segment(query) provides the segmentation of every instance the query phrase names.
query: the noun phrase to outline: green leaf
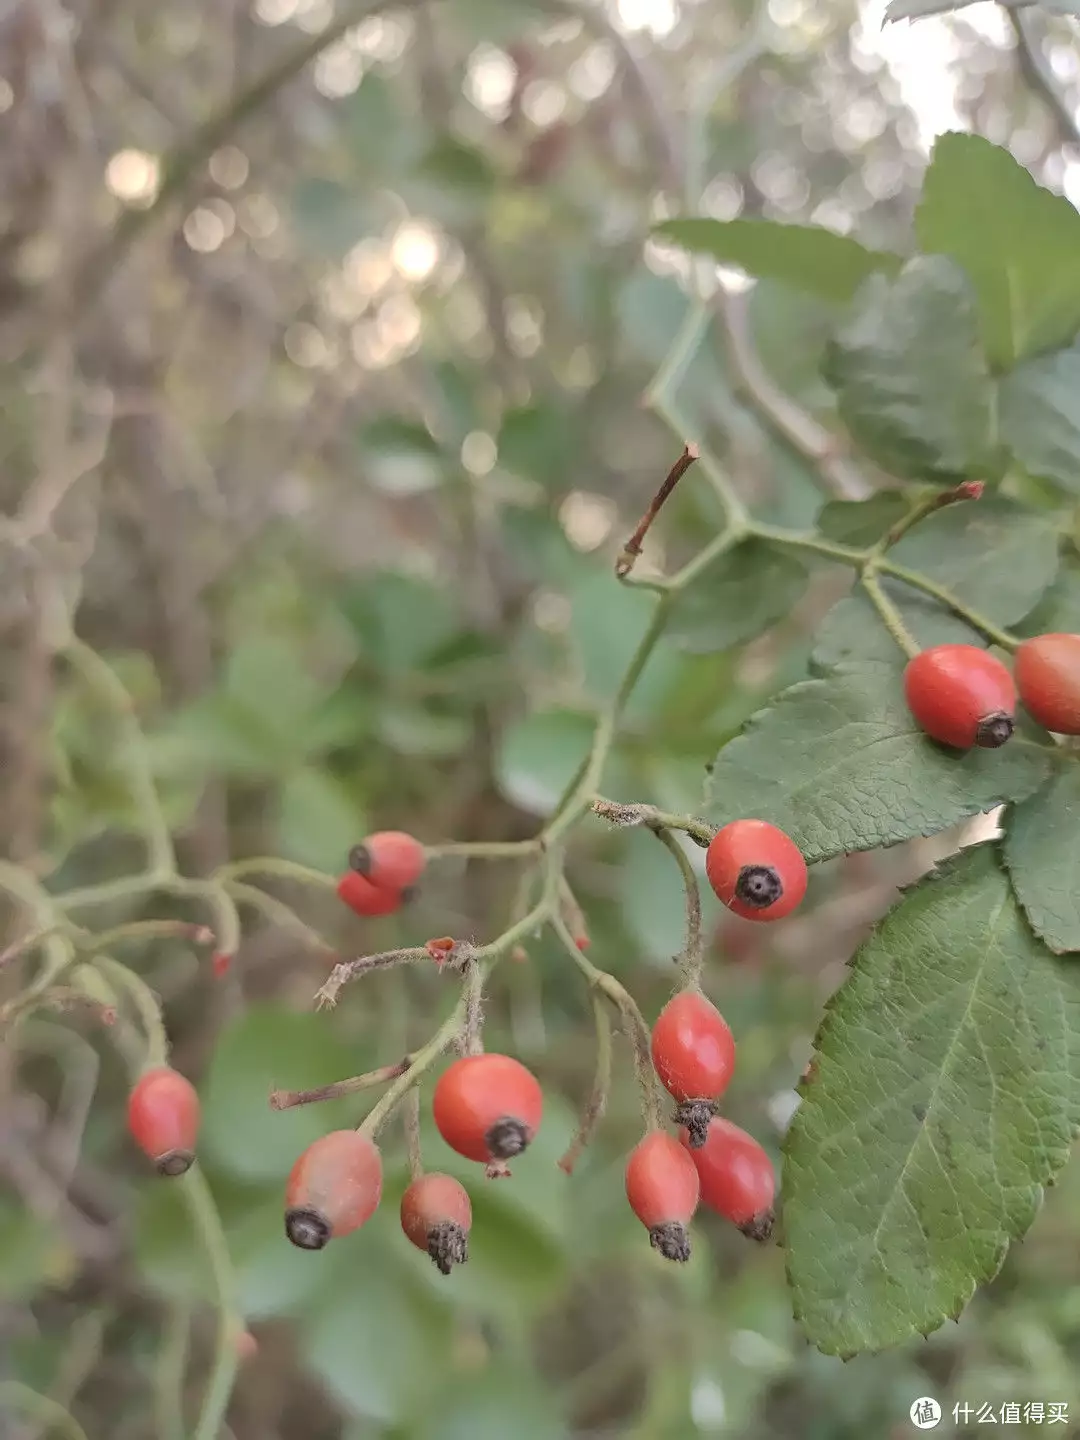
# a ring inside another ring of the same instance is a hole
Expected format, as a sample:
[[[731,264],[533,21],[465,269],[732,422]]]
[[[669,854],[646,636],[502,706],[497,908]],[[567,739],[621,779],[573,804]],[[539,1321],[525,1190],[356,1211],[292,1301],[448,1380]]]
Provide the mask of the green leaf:
[[[1033,610],[1028,613],[1014,628],[1021,636],[1028,637],[1049,633],[1080,633],[1080,560],[1068,553],[1062,557],[1056,579]]]
[[[595,722],[581,713],[562,709],[550,709],[533,713],[509,725],[500,736],[494,763],[495,778],[504,796],[513,803],[536,815],[547,815],[552,811],[559,797],[588,752]]]
[[[880,491],[863,501],[831,501],[821,509],[816,525],[823,536],[837,542],[857,547],[869,546],[883,537],[910,509],[910,498],[899,490]]]
[[[1070,756],[1044,787],[1009,813],[1004,846],[1005,857],[1015,893],[1033,929],[1056,954],[1080,951],[1080,763]]]
[[[789,552],[776,549],[752,538],[718,559],[677,596],[666,633],[681,649],[693,653],[716,653],[748,642],[790,613],[806,588],[807,574],[805,567]]]
[[[604,573],[591,564],[568,588],[572,614],[568,631],[588,699],[600,705],[613,699],[632,657],[649,624],[656,605],[655,596],[622,587],[610,572]],[[629,726],[663,702],[680,668],[680,657],[670,649],[659,648],[652,654],[628,704],[625,717]]]
[[[354,798],[334,776],[312,767],[304,767],[285,779],[280,791],[278,824],[281,848],[287,857],[318,869],[333,872],[341,869],[350,848],[365,831],[365,817]]]
[[[552,1400],[551,1387],[543,1384],[535,1372],[501,1360],[477,1378],[458,1377],[439,1394],[438,1401],[415,1431],[416,1440],[508,1440],[566,1440],[569,1431]]]
[[[948,133],[939,137],[933,148],[916,217],[916,230],[920,246],[926,252],[949,255],[965,269],[977,292],[982,338],[991,364],[998,370],[1010,369],[1021,358],[1071,342],[1080,327],[1080,215],[1068,200],[1043,188],[1007,150],[973,134]]]
[[[652,835],[639,831],[626,833],[618,867],[616,898],[628,932],[633,935],[640,953],[659,969],[671,973],[672,959],[682,951],[686,936],[686,910],[685,893],[680,873],[670,860],[658,854],[658,843]]]
[[[958,504],[933,513],[900,540],[889,552],[891,560],[948,588],[957,599],[999,625],[1008,626],[1028,613],[1053,581],[1058,567],[1058,540],[1051,519],[1000,495],[989,495],[979,501]],[[814,653],[814,663],[825,670],[844,659],[869,658],[898,662],[899,652],[864,594],[860,592],[834,606],[820,628]],[[884,585],[918,642],[924,646],[943,643],[985,643],[935,600],[884,576]]]
[[[1019,367],[1003,379],[1000,390],[999,419],[1002,441],[1009,446],[1015,458],[1030,474],[1053,480],[1075,493],[1080,493],[1080,345],[1038,358]]]
[[[827,1353],[847,1355],[886,1347],[933,1329],[962,1310],[977,1286],[996,1275],[1011,1241],[1024,1234],[1036,1216],[1043,1188],[1065,1164],[1080,1115],[1080,971],[1053,959],[1025,925],[992,845],[974,847],[910,890],[855,956],[850,977],[834,998],[815,1041],[816,1065],[786,1140],[784,1227],[795,1310],[813,1344]]]
[[[524,478],[533,480],[547,488],[569,488],[572,478],[573,427],[569,414],[562,407],[530,405],[509,409],[503,416],[497,439],[499,466]]]
[[[810,863],[934,833],[1005,801],[1026,799],[1046,779],[1053,754],[1031,741],[1021,727],[1004,749],[989,751],[976,748],[962,756],[937,745],[919,731],[905,703],[900,670],[877,662],[839,665],[826,680],[802,681],[781,693],[771,707],[751,718],[743,733],[720,750],[706,788],[706,818],[721,824],[748,814],[767,819],[791,835]]]
[[[653,235],[671,241],[694,254],[705,254],[724,264],[736,265],[752,276],[779,280],[833,302],[849,301],[865,279],[875,272],[894,273],[902,263],[900,256],[868,249],[853,239],[816,226],[788,224],[761,218],[744,218],[727,221],[709,218],[687,217],[666,221],[654,228]]]
[[[836,392],[839,414],[858,445],[884,468],[901,477],[946,479],[984,470],[992,449],[993,392],[986,361],[979,344],[973,291],[964,273],[946,258],[921,256],[909,262],[894,281],[877,274],[866,281],[856,298],[854,317],[826,349],[824,377]]]
[[[410,1282],[398,1247],[403,1242],[396,1216],[382,1209],[359,1233],[339,1242],[334,1275],[328,1287],[317,1296],[312,1313],[299,1328],[306,1363],[340,1403],[350,1411],[390,1425],[399,1421],[419,1400],[440,1389],[448,1361],[449,1313]]]
[[[255,1320],[273,1316],[295,1315],[332,1276],[336,1265],[332,1250],[312,1254],[283,1242],[282,1202],[280,1194],[275,1194],[270,1202],[249,1210],[233,1223],[226,1223],[227,1240],[236,1275],[239,1306],[246,1319]]]
[[[354,629],[368,657],[381,670],[389,674],[401,674],[422,666],[428,655],[445,644],[458,630],[453,606],[444,592],[425,580],[390,569],[377,572],[345,591],[340,600],[342,612]]]
[[[230,1175],[249,1181],[281,1181],[302,1149],[338,1123],[355,1123],[356,1105],[335,1101],[278,1112],[271,1109],[267,1099],[272,1088],[308,1088],[328,1083],[364,1069],[355,1048],[342,1046],[329,1032],[325,1015],[293,1012],[268,1005],[254,1005],[218,1039],[203,1090],[203,1116],[199,1145],[208,1160]]]

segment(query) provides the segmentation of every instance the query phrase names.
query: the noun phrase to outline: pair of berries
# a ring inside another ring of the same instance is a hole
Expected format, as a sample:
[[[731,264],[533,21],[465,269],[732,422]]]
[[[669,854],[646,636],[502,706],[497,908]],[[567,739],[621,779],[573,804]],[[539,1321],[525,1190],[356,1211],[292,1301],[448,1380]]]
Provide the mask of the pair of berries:
[[[508,1175],[507,1161],[525,1150],[539,1128],[543,1106],[542,1090],[533,1074],[511,1057],[494,1053],[459,1058],[442,1074],[434,1089],[433,1116],[442,1137],[458,1154],[486,1165],[488,1177]],[[286,1184],[285,1234],[299,1248],[314,1250],[361,1227],[375,1212],[382,1198],[382,1159],[374,1142],[358,1130],[339,1130],[317,1139],[297,1160]],[[403,1231],[414,1245],[427,1251],[443,1274],[468,1258],[468,1237],[472,1220],[471,1203],[463,1186],[454,1178],[437,1172],[416,1177],[402,1199],[400,1216]]]
[[[666,1258],[683,1262],[690,1257],[689,1225],[700,1203],[727,1219],[752,1238],[763,1242],[771,1234],[774,1221],[775,1177],[771,1161],[759,1143],[735,1124],[716,1116],[709,1123],[704,1145],[692,1147],[685,1127],[677,1140],[665,1131],[651,1131],[630,1155],[626,1169],[626,1194],[632,1210],[649,1231],[651,1243]]]
[[[711,887],[724,906],[743,918],[755,921],[775,921],[790,915],[804,898],[808,883],[807,866],[799,848],[783,831],[763,820],[740,819],[727,824],[718,831],[707,848],[704,867]]]
[[[1080,634],[1044,634],[1022,642],[1016,651],[1013,675],[999,658],[975,646],[959,644],[935,646],[914,657],[905,668],[904,685],[908,707],[921,729],[932,738],[955,749],[998,748],[1014,734],[1017,693],[1026,710],[1049,731],[1069,735],[1080,734]]]
[[[414,837],[401,831],[375,832],[350,850],[348,859],[350,868],[339,880],[337,890],[339,898],[356,914],[367,917],[387,915],[397,911],[410,897],[427,864],[424,846]]]
[[[145,1071],[132,1089],[128,1103],[128,1128],[136,1143],[153,1162],[161,1176],[174,1177],[184,1173],[193,1165],[201,1112],[197,1092],[186,1078],[168,1066],[158,1066]]]
[[[688,1225],[700,1200],[757,1239],[766,1239],[772,1230],[775,1181],[772,1165],[761,1146],[737,1126],[716,1116],[716,1105],[731,1080],[735,1063],[735,1044],[729,1027],[717,1008],[698,990],[685,990],[673,997],[663,1009],[652,1031],[651,1051],[654,1068],[662,1084],[678,1103],[675,1119],[680,1126],[679,1142],[661,1130],[649,1133],[631,1154],[626,1171],[627,1195],[632,1208],[649,1230],[652,1244],[671,1260],[686,1260],[689,1256]]]

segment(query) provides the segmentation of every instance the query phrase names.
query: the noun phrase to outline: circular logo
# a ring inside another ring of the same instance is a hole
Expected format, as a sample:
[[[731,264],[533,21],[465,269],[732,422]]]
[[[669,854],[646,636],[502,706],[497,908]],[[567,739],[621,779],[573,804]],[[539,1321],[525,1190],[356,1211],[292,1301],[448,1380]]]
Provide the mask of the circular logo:
[[[925,1430],[937,1427],[942,1417],[941,1407],[935,1399],[928,1397],[921,1397],[912,1403],[909,1413],[912,1423],[917,1429]]]

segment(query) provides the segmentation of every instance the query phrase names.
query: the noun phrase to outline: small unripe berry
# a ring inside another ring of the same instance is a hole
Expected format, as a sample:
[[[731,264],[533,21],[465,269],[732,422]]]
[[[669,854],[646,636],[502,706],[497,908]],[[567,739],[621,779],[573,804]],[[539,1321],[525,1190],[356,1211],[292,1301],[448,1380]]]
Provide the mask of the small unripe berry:
[[[684,1262],[690,1257],[689,1224],[699,1201],[700,1179],[692,1159],[673,1137],[662,1131],[653,1131],[642,1139],[629,1156],[625,1174],[626,1193],[631,1208],[649,1231],[651,1244],[667,1259]]]
[[[1015,721],[1016,691],[1012,676],[1002,661],[985,650],[966,644],[949,644],[929,648],[910,660],[904,671],[904,689],[908,706],[919,727],[931,738],[954,749],[967,750],[973,747],[998,748],[1012,736]]]
[[[185,1077],[169,1067],[163,1066],[144,1072],[130,1093],[128,1104],[128,1127],[135,1141],[155,1164],[159,1174],[171,1177],[185,1173],[192,1166],[200,1119],[200,1103],[195,1089]]]
[[[402,1197],[400,1212],[402,1229],[411,1243],[428,1254],[442,1274],[448,1275],[454,1265],[468,1261],[468,1237],[472,1222],[471,1203],[467,1192],[458,1180],[446,1174],[433,1172],[421,1175],[410,1184]]]
[[[474,1161],[500,1165],[524,1151],[540,1126],[543,1106],[542,1088],[529,1070],[514,1058],[498,1054],[483,1054],[458,1058],[439,1078],[433,1096],[433,1116],[441,1136],[458,1153]]]
[[[692,1148],[686,1129],[680,1130],[680,1141],[686,1148],[700,1176],[701,1202],[732,1222],[749,1237],[761,1241],[769,1239],[774,1223],[775,1176],[771,1160],[759,1143],[739,1127],[721,1117],[714,1117],[709,1124],[705,1145],[699,1148]]]
[[[1048,730],[1065,735],[1080,735],[1080,634],[1052,633],[1024,640],[1015,653],[1015,676],[1021,699],[1028,712]]]
[[[399,892],[389,889],[381,889],[357,872],[350,870],[340,877],[337,888],[338,897],[358,915],[368,917],[387,915],[399,909],[403,898]]]
[[[288,1178],[285,1195],[285,1228],[288,1239],[300,1249],[321,1250],[331,1239],[346,1236],[365,1224],[376,1211],[382,1194],[382,1165],[380,1153],[371,1139],[357,1130],[337,1130],[322,1136],[306,1149],[296,1161]]]
[[[687,990],[675,995],[663,1009],[652,1030],[651,1051],[655,1070],[665,1088],[679,1103],[676,1120],[687,1127],[691,1145],[696,1147],[704,1144],[708,1124],[715,1110],[715,1101],[721,1097],[730,1082],[735,1063],[735,1043],[729,1027],[717,1008],[699,991]]]
[[[410,888],[418,881],[426,866],[426,852],[422,843],[404,831],[375,832],[349,851],[349,867],[379,888],[400,891]]]
[[[786,917],[796,909],[805,895],[808,880],[806,864],[798,847],[782,830],[760,819],[739,819],[721,828],[710,842],[706,854],[706,875],[717,897],[734,913],[753,921],[772,921]]]

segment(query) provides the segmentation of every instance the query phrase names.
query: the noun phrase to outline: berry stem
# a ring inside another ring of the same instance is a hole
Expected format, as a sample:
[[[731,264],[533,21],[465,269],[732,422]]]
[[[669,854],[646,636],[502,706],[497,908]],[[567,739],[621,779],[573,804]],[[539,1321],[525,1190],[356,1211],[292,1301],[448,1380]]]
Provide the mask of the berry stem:
[[[169,1306],[155,1374],[155,1398],[158,1430],[161,1440],[185,1440],[183,1395],[191,1328],[191,1307],[187,1302],[181,1301]]]
[[[983,490],[983,483],[967,481],[947,490],[932,491],[915,501],[905,515],[893,525],[874,548],[875,555],[881,555],[894,545],[917,524],[929,515],[952,504],[980,498]]]
[[[76,940],[76,946],[83,954],[112,949],[116,945],[130,941],[137,942],[157,938],[173,938],[186,939],[195,944],[204,946],[214,941],[215,935],[207,926],[179,920],[162,919],[134,921]]]
[[[334,954],[334,947],[322,935],[298,916],[287,904],[259,889],[239,881],[225,881],[223,887],[236,904],[246,906],[258,912],[269,924],[294,933],[313,950]]]
[[[192,1440],[218,1440],[233,1387],[239,1362],[238,1341],[246,1326],[237,1310],[235,1278],[219,1214],[205,1177],[199,1166],[195,1165],[180,1178],[180,1183],[194,1227],[209,1259],[217,1297],[218,1323],[213,1366]]]
[[[624,804],[600,797],[595,797],[592,803],[592,809],[598,816],[621,828],[641,825],[685,832],[700,848],[707,848],[716,833],[716,827],[690,816],[679,815],[663,811],[647,804]]]
[[[406,1073],[412,1064],[412,1056],[405,1056],[402,1060],[350,1078],[306,1090],[292,1091],[274,1090],[270,1092],[269,1103],[271,1108],[278,1111],[340,1098],[388,1083]]]
[[[20,1410],[37,1420],[42,1430],[69,1440],[87,1440],[86,1432],[59,1402],[39,1393],[18,1380],[7,1379],[0,1381],[0,1408],[6,1411],[9,1407]]]
[[[681,961],[684,988],[700,990],[703,959],[701,927],[702,918],[700,893],[696,876],[685,851],[668,829],[654,821],[649,826],[650,830],[672,855],[678,865],[683,881],[686,911],[686,939],[682,955],[675,957],[677,962]]]
[[[250,857],[220,866],[212,878],[220,883],[227,883],[245,876],[258,874],[276,876],[319,888],[335,890],[338,882],[336,877],[284,858],[271,856]]]
[[[419,962],[430,958],[425,946],[396,949],[367,956],[362,956],[336,964],[315,997],[316,1003],[319,1007],[331,1006],[336,1003],[338,993],[344,985],[370,972]]]
[[[105,955],[98,955],[94,964],[112,984],[127,994],[138,1017],[146,1042],[146,1067],[165,1066],[168,1062],[169,1044],[157,998],[147,984],[133,970]]]
[[[563,945],[594,991],[600,993],[618,1009],[621,1015],[625,1032],[631,1043],[643,1117],[647,1130],[661,1128],[660,1098],[651,1058],[651,1037],[649,1028],[635,1000],[616,977],[594,965],[578,948],[561,917],[557,913],[551,916],[551,924]]]
[[[403,1108],[403,1127],[405,1135],[410,1179],[414,1181],[420,1178],[424,1172],[422,1156],[420,1126],[420,1100],[418,1088],[414,1087],[406,1096]]]
[[[899,611],[886,594],[876,574],[869,571],[864,571],[861,580],[868,597],[876,610],[883,624],[900,648],[911,659],[920,654],[920,646],[907,628]]]
[[[582,1113],[578,1128],[570,1144],[558,1162],[559,1167],[568,1175],[572,1174],[580,1157],[594,1137],[606,1110],[610,1091],[612,1063],[612,1039],[609,1013],[604,998],[594,989],[591,1000],[596,1036],[596,1059],[592,1088]]]
[[[1015,636],[995,624],[979,612],[972,609],[945,587],[918,572],[896,564],[886,558],[876,561],[874,568],[933,598],[995,644],[1010,652],[1015,651],[1020,642]]]
[[[460,1046],[462,1055],[481,1055],[484,1049],[482,1037],[483,1023],[483,989],[485,976],[483,968],[474,957],[468,961],[463,991],[463,1017],[460,1038]]]
[[[685,443],[683,451],[671,467],[634,531],[623,547],[615,563],[615,575],[621,580],[628,576],[641,552],[644,540],[661,509],[682,477],[699,457],[697,448]]]

